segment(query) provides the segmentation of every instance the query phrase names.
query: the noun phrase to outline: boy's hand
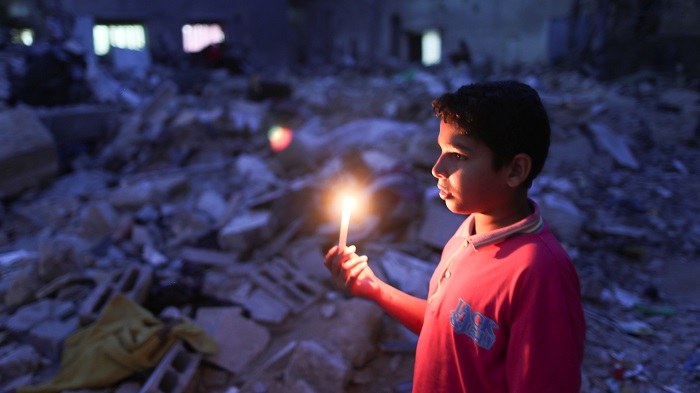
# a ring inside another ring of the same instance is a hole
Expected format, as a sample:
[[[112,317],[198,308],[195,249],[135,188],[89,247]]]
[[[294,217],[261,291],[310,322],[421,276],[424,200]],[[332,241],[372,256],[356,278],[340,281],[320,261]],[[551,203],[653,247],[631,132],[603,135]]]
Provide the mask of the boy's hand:
[[[339,254],[337,244],[329,250],[324,259],[324,264],[331,274],[335,285],[346,293],[355,296],[363,297],[372,300],[378,298],[380,287],[380,281],[368,265],[368,260],[367,256],[359,256],[355,253],[356,247],[354,246],[346,247],[343,254]]]

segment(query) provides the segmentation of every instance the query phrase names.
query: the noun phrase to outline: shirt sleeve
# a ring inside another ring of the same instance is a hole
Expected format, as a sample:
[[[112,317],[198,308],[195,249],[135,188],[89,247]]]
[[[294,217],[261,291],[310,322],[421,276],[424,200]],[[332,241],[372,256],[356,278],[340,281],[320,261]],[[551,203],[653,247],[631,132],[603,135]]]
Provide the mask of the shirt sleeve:
[[[515,393],[537,392],[542,393],[579,393],[581,384],[581,368],[585,335],[585,320],[583,312],[578,276],[573,265],[569,260],[546,255],[547,263],[534,263],[526,268],[514,282],[513,295],[506,364],[506,369],[509,391]]]

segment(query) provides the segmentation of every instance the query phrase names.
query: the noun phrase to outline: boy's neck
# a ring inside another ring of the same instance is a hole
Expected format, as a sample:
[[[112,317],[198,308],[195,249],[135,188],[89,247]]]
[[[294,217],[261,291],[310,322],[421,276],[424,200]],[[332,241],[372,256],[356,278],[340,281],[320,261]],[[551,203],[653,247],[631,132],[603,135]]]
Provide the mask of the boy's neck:
[[[481,234],[491,232],[511,225],[524,219],[533,213],[533,210],[527,198],[521,198],[516,203],[510,204],[502,209],[484,214],[486,213],[474,213],[474,228],[475,234]]]

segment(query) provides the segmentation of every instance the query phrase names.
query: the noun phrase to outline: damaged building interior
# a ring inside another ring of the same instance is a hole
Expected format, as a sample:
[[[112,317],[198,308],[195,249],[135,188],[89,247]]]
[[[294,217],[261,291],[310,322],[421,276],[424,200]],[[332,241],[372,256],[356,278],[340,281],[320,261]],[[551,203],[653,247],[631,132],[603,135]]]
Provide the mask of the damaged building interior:
[[[340,292],[323,264],[325,252],[337,243],[343,228],[380,278],[407,293],[424,298],[443,247],[465,218],[447,210],[430,171],[440,153],[436,141],[440,125],[431,108],[432,99],[468,83],[510,79],[524,82],[538,91],[552,124],[551,145],[545,167],[529,191],[578,272],[586,324],[581,393],[700,393],[700,203],[700,40],[700,3],[695,0],[198,0],[0,0],[0,392],[129,393],[410,393],[418,337],[369,301]],[[338,200],[340,189],[362,195],[345,225]]]

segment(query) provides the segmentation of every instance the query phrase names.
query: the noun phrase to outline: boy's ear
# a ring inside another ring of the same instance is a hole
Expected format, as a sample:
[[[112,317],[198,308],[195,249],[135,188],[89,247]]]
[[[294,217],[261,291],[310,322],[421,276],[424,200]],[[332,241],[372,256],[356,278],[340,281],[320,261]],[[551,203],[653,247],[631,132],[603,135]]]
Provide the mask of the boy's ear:
[[[520,153],[515,155],[508,166],[508,173],[506,181],[509,187],[516,188],[525,182],[529,175],[532,167],[532,161],[530,156],[524,153]]]

